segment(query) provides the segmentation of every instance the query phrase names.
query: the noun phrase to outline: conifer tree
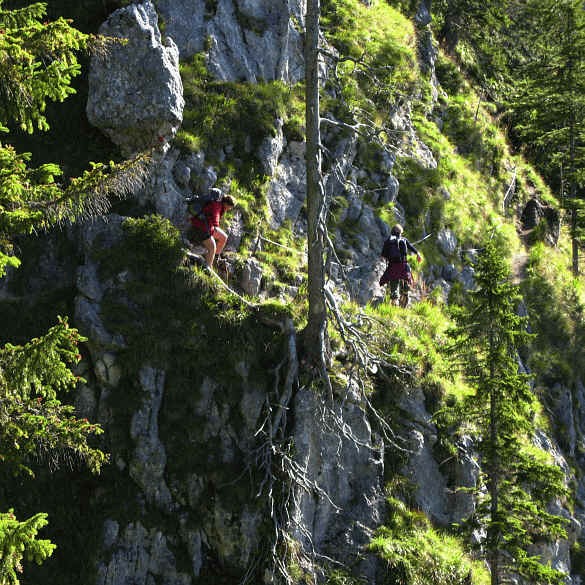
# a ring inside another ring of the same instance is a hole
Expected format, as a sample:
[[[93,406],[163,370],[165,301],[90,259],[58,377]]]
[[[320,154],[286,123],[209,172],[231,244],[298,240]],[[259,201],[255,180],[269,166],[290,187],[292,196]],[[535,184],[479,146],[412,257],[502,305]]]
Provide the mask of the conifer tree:
[[[493,37],[494,33],[502,29],[507,21],[507,10],[510,0],[492,0],[488,2],[481,0],[432,0],[431,11],[436,22],[439,37],[446,49],[450,51],[454,50],[460,41],[465,41],[474,48],[482,47],[485,56],[490,52],[490,48],[494,48]]]
[[[477,429],[483,473],[482,479],[487,489],[484,493],[479,485],[476,491],[478,504],[472,521],[486,528],[485,552],[491,571],[492,585],[499,585],[506,574],[520,574],[536,584],[562,583],[565,575],[539,562],[538,558],[529,554],[530,547],[538,540],[565,537],[563,518],[547,513],[546,507],[552,499],[566,493],[562,469],[547,461],[545,454],[532,445],[535,398],[531,391],[528,376],[519,372],[517,349],[528,337],[523,319],[514,312],[519,296],[516,287],[509,283],[509,269],[493,241],[489,242],[478,260],[476,268],[477,289],[470,294],[469,304],[455,312],[457,325],[452,332],[454,339],[452,349],[476,392],[462,401],[456,410],[456,418],[470,422]]]
[[[65,318],[59,318],[59,322],[44,335],[21,346],[8,344],[0,349],[0,470],[6,476],[21,473],[33,475],[30,458],[49,457],[54,465],[63,454],[70,460],[72,455],[86,463],[93,472],[98,472],[108,456],[90,444],[91,437],[102,433],[101,427],[75,417],[73,407],[61,404],[60,395],[76,386],[81,379],[72,372],[72,368],[81,358],[78,344],[84,340]],[[47,101],[62,101],[74,92],[70,80],[81,71],[75,52],[89,48],[105,51],[109,41],[88,36],[73,28],[69,22],[61,18],[53,22],[45,22],[46,4],[39,3],[17,10],[4,10],[0,0],[0,131],[7,134],[13,122],[28,132],[48,129],[48,123],[44,114]],[[0,279],[10,268],[17,269],[21,261],[14,253],[13,238],[58,224],[101,213],[108,209],[110,195],[122,195],[140,185],[145,173],[146,154],[120,164],[94,164],[91,169],[65,186],[56,182],[63,173],[57,165],[48,163],[35,168],[29,167],[30,154],[20,154],[9,144],[0,141]],[[0,513],[0,585],[17,585],[23,558],[40,562],[52,553],[54,546],[48,540],[36,540],[37,533],[47,522],[45,514],[38,514],[22,521],[17,520],[14,512]]]
[[[509,103],[515,131],[527,145],[528,153],[551,182],[557,187],[564,205],[569,210],[571,234],[573,242],[573,271],[576,276],[579,271],[579,247],[585,244],[585,202],[581,192],[585,184],[585,10],[580,0],[532,0],[524,5],[523,10],[530,21],[530,28],[526,31],[531,47],[520,70],[522,80],[514,85],[515,90]]]

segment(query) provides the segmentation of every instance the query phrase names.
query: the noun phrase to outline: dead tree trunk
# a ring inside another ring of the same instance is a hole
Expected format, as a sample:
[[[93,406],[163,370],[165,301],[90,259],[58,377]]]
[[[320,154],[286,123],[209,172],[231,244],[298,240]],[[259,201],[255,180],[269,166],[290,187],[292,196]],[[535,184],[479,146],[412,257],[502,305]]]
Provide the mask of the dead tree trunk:
[[[325,224],[325,202],[321,171],[319,87],[319,59],[318,44],[319,34],[320,0],[307,0],[305,47],[306,89],[306,153],[308,229],[308,285],[309,307],[308,323],[305,332],[305,345],[310,361],[322,370],[325,366],[326,329],[327,317],[325,295],[325,264],[324,260]]]

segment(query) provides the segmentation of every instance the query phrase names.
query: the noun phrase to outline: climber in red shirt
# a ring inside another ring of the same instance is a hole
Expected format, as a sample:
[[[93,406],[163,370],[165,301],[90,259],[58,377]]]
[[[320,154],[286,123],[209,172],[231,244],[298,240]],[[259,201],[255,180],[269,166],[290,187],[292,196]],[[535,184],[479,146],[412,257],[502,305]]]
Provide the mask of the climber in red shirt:
[[[233,197],[229,195],[225,195],[217,200],[212,200],[203,207],[199,215],[190,217],[191,228],[189,231],[188,238],[194,245],[201,244],[206,248],[206,261],[208,268],[212,267],[215,257],[219,255],[224,248],[227,241],[227,235],[223,230],[219,228],[220,221],[224,214],[232,209],[236,203]],[[216,188],[212,191],[218,191]]]

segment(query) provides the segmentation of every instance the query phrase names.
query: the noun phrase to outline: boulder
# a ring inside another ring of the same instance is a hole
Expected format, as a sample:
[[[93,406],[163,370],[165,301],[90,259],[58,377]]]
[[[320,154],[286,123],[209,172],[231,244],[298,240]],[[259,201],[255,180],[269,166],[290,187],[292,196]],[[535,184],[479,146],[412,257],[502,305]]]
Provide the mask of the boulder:
[[[179,71],[179,51],[169,36],[162,40],[158,24],[158,17],[153,3],[148,0],[141,4],[132,4],[114,12],[100,28],[100,34],[119,39],[127,39],[127,43],[111,46],[105,55],[94,55],[91,61],[87,113],[90,123],[99,128],[128,156],[156,145],[166,144],[174,137],[182,121],[184,104],[182,83]]]
[[[545,221],[545,231],[544,236],[546,242],[553,246],[557,244],[560,233],[560,215],[558,210],[542,202],[535,198],[531,198],[525,205],[522,211],[520,220],[522,224],[522,229],[529,231],[534,229],[540,225],[543,220]]]

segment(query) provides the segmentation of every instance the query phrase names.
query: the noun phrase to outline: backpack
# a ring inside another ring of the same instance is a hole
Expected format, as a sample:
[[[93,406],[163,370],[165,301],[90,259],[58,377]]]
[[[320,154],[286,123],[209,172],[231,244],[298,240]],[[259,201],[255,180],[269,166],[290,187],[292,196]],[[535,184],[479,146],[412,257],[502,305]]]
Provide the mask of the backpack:
[[[401,239],[399,236],[391,235],[385,241],[383,247],[382,253],[381,255],[390,262],[401,262],[403,259],[403,254],[400,247]]]
[[[188,211],[192,216],[200,218],[203,217],[203,211],[207,204],[214,202],[220,202],[223,198],[223,194],[221,190],[217,188],[213,188],[208,191],[207,196],[201,196],[193,195],[185,199]]]

